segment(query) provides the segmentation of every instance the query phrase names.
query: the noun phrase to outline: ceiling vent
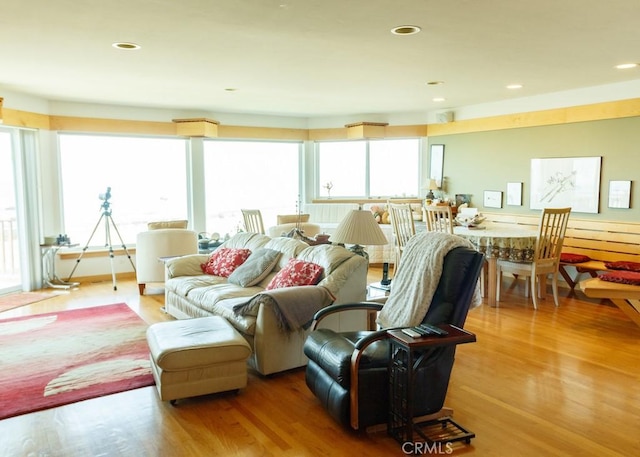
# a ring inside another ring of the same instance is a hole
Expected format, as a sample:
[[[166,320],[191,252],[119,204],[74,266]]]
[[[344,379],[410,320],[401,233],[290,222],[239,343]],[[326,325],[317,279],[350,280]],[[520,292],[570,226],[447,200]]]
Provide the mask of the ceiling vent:
[[[442,112],[436,113],[436,122],[439,124],[443,124],[451,122],[453,122],[454,118],[454,114],[453,111],[444,111],[446,112]]]

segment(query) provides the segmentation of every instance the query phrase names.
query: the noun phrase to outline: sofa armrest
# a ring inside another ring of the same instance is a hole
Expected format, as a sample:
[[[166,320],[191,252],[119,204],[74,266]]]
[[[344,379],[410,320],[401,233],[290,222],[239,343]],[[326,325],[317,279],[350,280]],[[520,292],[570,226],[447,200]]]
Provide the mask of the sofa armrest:
[[[190,254],[192,255],[181,256],[167,260],[165,264],[166,270],[165,269],[167,279],[182,276],[196,276],[204,274],[201,268],[201,264],[206,263],[210,256],[209,254]]]

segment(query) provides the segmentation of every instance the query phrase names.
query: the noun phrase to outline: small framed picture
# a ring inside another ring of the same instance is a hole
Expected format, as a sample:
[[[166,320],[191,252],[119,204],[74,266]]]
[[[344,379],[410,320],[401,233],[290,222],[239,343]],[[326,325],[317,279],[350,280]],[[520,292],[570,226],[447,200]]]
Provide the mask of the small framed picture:
[[[522,206],[522,182],[511,182],[507,184],[507,191],[506,204],[512,206]]]
[[[471,194],[456,194],[455,197],[455,202],[456,206],[461,206],[459,205],[465,204],[469,205],[471,202]]]
[[[502,208],[502,191],[496,191],[484,190],[484,206],[490,208]]]
[[[631,181],[609,181],[609,193],[608,208],[621,208],[626,209],[630,208]]]

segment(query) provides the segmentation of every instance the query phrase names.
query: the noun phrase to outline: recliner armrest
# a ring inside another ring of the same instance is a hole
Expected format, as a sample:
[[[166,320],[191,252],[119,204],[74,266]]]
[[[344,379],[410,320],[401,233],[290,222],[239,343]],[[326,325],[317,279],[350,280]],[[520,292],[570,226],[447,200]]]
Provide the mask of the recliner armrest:
[[[320,310],[316,313],[310,327],[314,331],[321,320],[328,316],[339,312],[357,310],[364,310],[381,311],[383,304],[372,302],[359,302],[357,303],[347,303],[330,305]]]

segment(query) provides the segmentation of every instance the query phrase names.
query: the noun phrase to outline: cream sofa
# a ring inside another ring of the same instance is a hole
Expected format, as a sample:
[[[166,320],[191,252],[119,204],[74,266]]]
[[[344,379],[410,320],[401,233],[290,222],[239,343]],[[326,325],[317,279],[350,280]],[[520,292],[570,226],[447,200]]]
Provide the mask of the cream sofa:
[[[166,264],[165,297],[165,310],[178,319],[194,318],[218,315],[228,320],[250,344],[253,352],[248,364],[263,375],[274,373],[306,365],[307,360],[303,353],[303,344],[309,331],[303,327],[283,329],[281,315],[277,304],[265,294],[265,288],[276,273],[293,257],[320,265],[325,269],[317,286],[322,286],[334,296],[336,304],[363,301],[366,295],[367,260],[339,246],[326,245],[310,246],[298,240],[251,233],[239,233],[220,246],[232,248],[249,248],[252,252],[262,247],[282,252],[275,267],[261,282],[254,286],[244,288],[228,282],[227,278],[203,274],[200,266],[207,261],[209,255],[198,254],[171,259]],[[367,313],[359,311],[335,318],[323,325],[339,331],[362,330],[367,328]],[[307,292],[311,296],[320,289],[314,286],[277,289],[280,294]],[[247,307],[249,312],[238,313],[238,307],[249,302],[252,306]]]

